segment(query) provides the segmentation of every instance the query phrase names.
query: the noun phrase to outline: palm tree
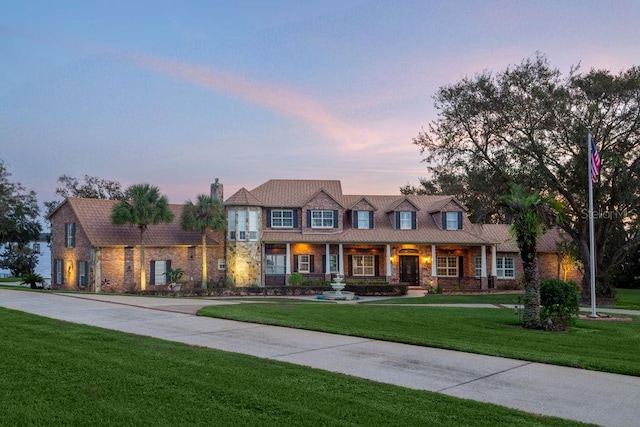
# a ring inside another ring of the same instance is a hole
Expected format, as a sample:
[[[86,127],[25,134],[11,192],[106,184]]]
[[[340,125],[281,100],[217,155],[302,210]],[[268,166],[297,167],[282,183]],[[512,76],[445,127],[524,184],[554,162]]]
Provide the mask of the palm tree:
[[[539,328],[541,324],[540,315],[540,283],[538,271],[537,248],[537,239],[543,232],[552,215],[553,211],[559,212],[563,209],[561,203],[554,198],[541,196],[538,192],[528,193],[521,184],[509,183],[510,193],[500,198],[500,204],[513,219],[511,231],[515,235],[523,263],[523,271],[525,283],[523,326],[527,328]]]
[[[145,246],[145,235],[148,225],[152,225],[162,223],[169,223],[173,221],[174,215],[169,208],[167,196],[161,195],[158,188],[149,184],[137,184],[129,187],[125,192],[125,199],[117,203],[113,208],[111,214],[111,220],[113,224],[120,225],[128,223],[135,225],[140,229],[140,282],[141,290],[146,290]]]
[[[207,255],[206,234],[207,230],[222,231],[226,229],[227,223],[223,206],[217,198],[202,194],[197,196],[197,201],[195,204],[189,200],[183,206],[181,216],[181,229],[188,231],[200,231],[202,239],[202,288],[206,288],[208,279],[207,276]]]

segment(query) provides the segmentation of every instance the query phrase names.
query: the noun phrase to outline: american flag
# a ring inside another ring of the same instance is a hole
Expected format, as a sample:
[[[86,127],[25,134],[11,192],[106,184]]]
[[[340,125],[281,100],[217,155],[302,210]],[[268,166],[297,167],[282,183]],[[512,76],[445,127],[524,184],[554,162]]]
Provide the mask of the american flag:
[[[590,163],[591,167],[591,178],[593,183],[597,182],[599,172],[601,165],[601,161],[597,149],[596,145],[592,139],[591,144],[591,159]]]

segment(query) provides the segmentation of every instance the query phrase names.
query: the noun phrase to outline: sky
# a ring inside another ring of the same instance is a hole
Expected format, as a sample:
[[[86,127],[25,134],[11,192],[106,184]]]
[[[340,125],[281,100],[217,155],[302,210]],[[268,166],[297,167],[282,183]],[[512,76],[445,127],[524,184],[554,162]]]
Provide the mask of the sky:
[[[257,0],[253,1],[121,0],[0,0],[0,156],[15,181],[36,192],[40,202],[54,200],[58,176],[95,176],[129,185],[146,182],[158,186],[171,203],[183,203],[207,192],[216,177],[224,184],[225,199],[243,187],[251,189],[270,179],[341,179],[344,194],[399,194],[399,188],[427,176],[426,166],[412,139],[438,117],[432,98],[439,88],[484,71],[500,71],[540,52],[566,75],[572,66],[580,64],[581,70],[606,69],[616,74],[640,63],[640,1],[539,0],[465,1]]]

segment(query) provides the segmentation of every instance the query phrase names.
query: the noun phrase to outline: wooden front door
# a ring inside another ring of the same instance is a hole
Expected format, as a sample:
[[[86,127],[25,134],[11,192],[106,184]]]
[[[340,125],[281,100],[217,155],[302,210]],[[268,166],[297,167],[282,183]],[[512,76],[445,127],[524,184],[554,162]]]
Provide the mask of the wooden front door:
[[[400,282],[407,283],[412,286],[419,285],[418,257],[418,256],[399,256],[400,278]]]

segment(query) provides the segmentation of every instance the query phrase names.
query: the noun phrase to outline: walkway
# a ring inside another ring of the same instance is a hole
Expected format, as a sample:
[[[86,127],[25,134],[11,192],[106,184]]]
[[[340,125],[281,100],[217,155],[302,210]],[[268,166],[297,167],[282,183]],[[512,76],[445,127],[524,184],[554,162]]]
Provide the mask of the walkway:
[[[233,301],[84,294],[63,294],[43,292],[29,292],[0,289],[0,306],[62,320],[163,339],[293,363],[416,389],[433,391],[452,396],[493,403],[530,412],[610,426],[637,426],[639,417],[640,378],[501,358],[338,335],[194,316],[190,314],[205,305],[238,303]]]

